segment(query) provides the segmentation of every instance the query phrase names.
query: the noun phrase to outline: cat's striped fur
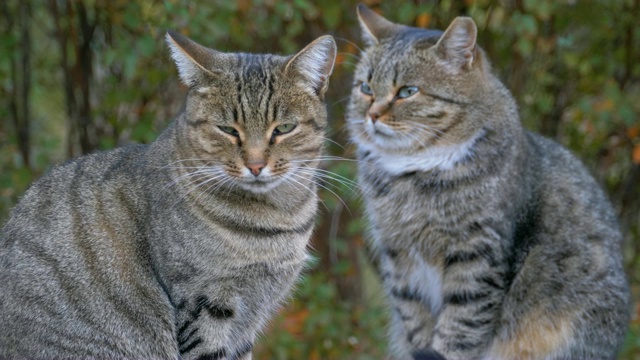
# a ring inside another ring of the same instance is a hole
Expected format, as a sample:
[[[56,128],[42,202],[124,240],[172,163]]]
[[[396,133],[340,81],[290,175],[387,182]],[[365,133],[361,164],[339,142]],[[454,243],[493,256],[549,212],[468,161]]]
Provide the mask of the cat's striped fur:
[[[476,26],[470,18],[456,18],[445,32],[413,28],[390,22],[362,5],[358,9],[366,46],[356,70],[348,117],[352,140],[358,145],[359,179],[365,193],[366,209],[371,225],[371,242],[392,310],[390,346],[399,359],[438,357],[434,351],[450,359],[613,359],[624,337],[629,315],[629,290],[622,267],[621,236],[613,210],[602,190],[576,158],[556,143],[522,129],[512,96],[492,73],[484,52],[476,44]]]
[[[313,228],[317,204],[315,175],[327,120],[324,97],[337,49],[331,36],[321,37],[294,56],[222,53],[205,48],[174,32],[166,36],[183,81],[190,86],[185,110],[153,144],[124,147],[83,157],[54,168],[32,186],[12,212],[0,238],[0,358],[250,359],[256,335],[289,294],[307,259],[307,244]]]

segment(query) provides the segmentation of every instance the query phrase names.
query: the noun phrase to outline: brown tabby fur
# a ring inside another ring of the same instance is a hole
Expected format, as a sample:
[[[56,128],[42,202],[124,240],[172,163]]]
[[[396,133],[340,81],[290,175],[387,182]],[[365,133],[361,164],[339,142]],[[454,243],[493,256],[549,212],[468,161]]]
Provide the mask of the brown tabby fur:
[[[189,85],[186,109],[153,144],[131,146],[81,157],[55,168],[34,183],[14,209],[0,236],[0,358],[250,359],[256,335],[289,294],[308,257],[307,246],[313,227],[317,204],[315,170],[322,151],[324,130],[327,122],[324,95],[337,50],[330,36],[321,37],[294,56],[227,54],[205,48],[172,31],[166,36],[183,81]]]
[[[356,69],[354,86],[348,111],[349,126],[353,141],[358,145],[359,180],[365,192],[366,210],[371,226],[371,240],[392,311],[390,346],[399,359],[424,359],[439,353],[448,359],[613,359],[624,337],[629,317],[629,290],[623,270],[620,246],[622,239],[612,207],[600,187],[573,155],[556,143],[522,129],[514,99],[492,72],[485,54],[476,44],[477,28],[471,18],[456,18],[445,32],[413,28],[392,23],[361,5],[358,13],[367,46]]]

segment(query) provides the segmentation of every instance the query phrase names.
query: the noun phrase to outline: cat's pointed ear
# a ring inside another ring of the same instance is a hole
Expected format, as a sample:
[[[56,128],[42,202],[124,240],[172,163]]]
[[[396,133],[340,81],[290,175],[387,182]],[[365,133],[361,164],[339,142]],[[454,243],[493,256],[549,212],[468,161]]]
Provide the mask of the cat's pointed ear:
[[[169,30],[166,35],[166,40],[170,48],[172,57],[178,69],[181,80],[187,85],[190,86],[196,83],[201,78],[204,73],[213,74],[211,65],[215,60],[217,53],[213,50],[200,45],[179,33]]]
[[[325,35],[320,37],[308,45],[289,60],[285,68],[285,73],[299,77],[302,81],[301,85],[315,95],[323,97],[328,87],[328,81],[334,66],[337,51],[337,47],[333,37],[329,35]]]
[[[455,71],[466,70],[471,69],[477,56],[477,50],[476,46],[477,36],[477,27],[474,21],[469,17],[456,17],[441,37],[436,45],[436,50],[439,56]]]
[[[398,29],[399,25],[393,23],[370,9],[362,3],[357,5],[357,14],[362,31],[363,40],[367,46],[373,46],[378,44],[380,40],[393,34]]]

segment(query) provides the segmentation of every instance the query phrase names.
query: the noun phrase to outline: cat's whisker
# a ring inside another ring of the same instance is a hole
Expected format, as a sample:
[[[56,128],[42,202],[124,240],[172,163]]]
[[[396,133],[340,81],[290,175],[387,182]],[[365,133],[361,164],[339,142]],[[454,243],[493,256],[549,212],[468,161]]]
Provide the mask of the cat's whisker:
[[[345,187],[350,190],[351,193],[354,194],[359,193],[348,185],[342,183],[338,180],[330,177],[324,176],[324,174],[320,174],[304,173],[306,172],[302,171],[299,173],[311,175],[312,176],[316,179],[320,181],[325,185],[330,187],[336,191],[338,191],[342,192],[343,188],[333,183],[334,182],[342,184]]]
[[[429,146],[426,141],[426,140],[420,138],[417,134],[408,132],[406,133],[401,134],[402,138],[408,139],[413,142],[417,142],[423,148],[428,148]]]
[[[327,176],[331,179],[341,183],[342,184],[346,186],[351,186],[357,188],[361,187],[360,186],[357,182],[335,173],[328,170],[322,169],[313,169],[309,167],[308,169],[301,169],[304,170],[316,171],[323,174]]]
[[[171,162],[162,166],[157,166],[153,168],[159,169],[163,169],[168,168],[176,164],[194,161],[192,162],[200,161],[208,163],[203,165],[203,166],[208,164],[213,163],[213,161],[209,159],[208,160],[204,159],[195,158],[192,158],[188,159],[182,159],[174,161]]]
[[[335,37],[334,35],[334,39],[337,41],[343,42],[349,44],[353,46],[357,49],[363,54],[366,54],[357,44],[350,40],[342,37]]]
[[[337,53],[340,55],[348,56],[358,61],[362,60],[360,55],[345,51],[344,51]]]
[[[334,106],[349,100],[350,98],[350,96],[346,96],[346,97],[341,98],[333,102],[328,106],[333,107],[335,107]]]
[[[408,120],[410,121],[406,121],[409,123],[413,126],[418,127],[425,129],[427,129],[435,134],[439,135],[440,136],[444,136],[447,134],[441,130],[438,129],[433,127],[426,124],[421,123],[414,121]]]
[[[328,212],[329,208],[325,202],[320,199],[320,196],[318,196],[317,192],[313,191],[312,189],[301,182],[297,180],[292,177],[291,176],[292,173],[286,173],[282,178],[283,181],[292,184],[292,186],[302,193],[304,196],[304,193],[299,189],[297,185],[301,186],[303,188],[313,195],[314,196],[319,200]]]
[[[412,129],[413,133],[407,131],[407,134],[411,134],[420,133],[425,134],[431,138],[433,138],[440,142],[444,143],[446,145],[453,145],[455,144],[436,132],[437,129],[434,129],[424,124],[420,124],[418,123],[412,122],[411,127],[412,125],[411,131]]]
[[[308,163],[316,161],[339,161],[356,162],[360,163],[362,161],[355,159],[345,158],[337,156],[321,156],[313,159],[303,160],[291,160],[290,163]]]
[[[357,62],[350,61],[346,59],[345,59],[342,61],[336,62],[336,65],[347,65],[352,68],[355,68],[357,66]]]
[[[351,214],[351,212],[348,206],[340,196],[335,192],[317,181],[313,179],[308,179],[304,177],[296,172],[292,172],[291,175],[300,178],[310,181],[316,184],[317,186],[322,188],[328,191],[338,198],[339,200],[345,207]],[[300,168],[298,168],[297,171],[300,171]]]
[[[226,173],[225,175],[221,170],[220,173],[214,174],[212,176],[201,181],[201,179],[197,179],[193,181],[186,185],[187,191],[178,198],[178,200],[171,206],[173,207],[184,200],[188,196],[193,192],[204,185],[213,181],[214,185],[219,183],[215,181],[225,177]],[[202,194],[202,193],[194,199],[196,202]],[[197,184],[194,186],[192,185]]]
[[[219,173],[215,178],[209,179],[214,182],[210,185],[199,194],[194,200],[194,202],[197,202],[202,196],[211,194],[215,192],[217,188],[218,188],[224,184],[226,180],[230,179],[231,177],[225,173]],[[204,183],[200,184],[198,184],[197,187],[201,187],[204,186]],[[221,181],[216,181],[221,179],[225,179]],[[210,181],[208,179],[205,183]]]
[[[335,141],[326,137],[322,137],[324,140],[334,144],[344,150],[344,147],[342,145]]]
[[[319,197],[316,191],[312,190],[312,189],[301,182],[295,179],[290,176],[291,174],[286,175],[288,176],[283,177],[283,181],[286,182],[290,182],[294,188],[295,187],[298,191],[302,191],[301,190],[297,188],[296,184],[302,187],[308,191],[324,206],[327,211],[330,211],[328,207],[324,201]]]
[[[201,169],[201,170],[194,171],[180,176],[176,178],[172,178],[160,191],[163,191],[170,187],[175,185],[179,183],[183,180],[187,178],[200,176],[200,175],[204,176],[205,172],[205,171]]]
[[[190,172],[173,179],[160,190],[162,192],[167,190],[171,187],[176,185],[185,179],[189,178],[207,176],[205,175],[210,174],[210,169],[201,169],[196,171]]]

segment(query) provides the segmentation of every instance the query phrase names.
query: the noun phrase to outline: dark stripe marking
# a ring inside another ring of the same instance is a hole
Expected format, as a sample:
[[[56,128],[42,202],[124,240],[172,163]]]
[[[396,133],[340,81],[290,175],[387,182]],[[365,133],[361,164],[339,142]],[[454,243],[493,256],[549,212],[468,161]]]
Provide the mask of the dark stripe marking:
[[[225,349],[219,349],[212,353],[209,353],[203,354],[197,357],[196,360],[216,360],[224,358],[226,356],[226,352]]]
[[[198,328],[194,328],[190,333],[185,336],[180,336],[180,334],[177,338],[178,342],[178,344],[180,347],[182,346],[190,340],[191,336],[193,336],[198,330]]]
[[[185,354],[192,350],[198,345],[203,342],[201,338],[198,338],[196,339],[184,348],[180,348],[180,354]]]
[[[494,321],[491,319],[478,319],[474,320],[464,319],[460,319],[462,320],[458,320],[458,322],[466,327],[474,329],[485,326],[492,323]]]
[[[460,251],[451,254],[447,254],[445,258],[445,262],[444,267],[447,268],[454,264],[473,261],[479,258],[480,254],[477,252]]]
[[[411,301],[418,301],[422,300],[418,293],[414,292],[407,288],[402,288],[404,289],[392,289],[391,293],[393,296],[402,300]]]
[[[385,254],[389,257],[393,259],[394,258],[395,258],[399,255],[399,251],[397,249],[387,248],[385,250]]]
[[[482,243],[474,249],[470,251],[459,251],[451,253],[446,255],[444,267],[447,268],[454,264],[474,261],[479,258],[483,258],[489,261],[490,266],[494,266],[497,265],[493,249],[490,245],[486,243]]]
[[[470,292],[463,291],[459,292],[456,292],[445,295],[445,303],[453,305],[465,305],[472,302],[476,302],[484,299],[488,297],[490,293],[482,291],[476,292]]]
[[[434,350],[422,350],[420,351],[412,354],[413,360],[446,360],[445,358]]]
[[[476,310],[476,314],[481,314],[486,312],[487,311],[492,310],[496,307],[497,303],[493,302],[490,302],[482,306]]]
[[[452,344],[452,348],[455,350],[459,350],[466,351],[474,349],[481,345],[482,343],[471,342],[467,341],[459,341]]]
[[[176,311],[177,310],[181,310],[184,309],[188,302],[186,301],[188,300],[183,300],[175,306]]]
[[[177,333],[179,337],[190,325],[191,325],[192,321],[187,320],[178,330]]]
[[[488,275],[479,278],[476,280],[491,287],[500,290],[504,290],[504,287],[497,282],[494,278]]]
[[[211,305],[206,308],[211,316],[212,317],[216,319],[226,319],[234,316],[234,312],[233,309],[227,308],[217,305]]]
[[[412,343],[414,337],[424,329],[426,325],[425,323],[421,323],[421,324],[410,331],[407,336],[407,339],[409,343]]]
[[[235,231],[243,233],[247,233],[253,235],[260,235],[273,236],[293,233],[298,234],[303,234],[309,231],[315,224],[315,219],[311,217],[308,222],[304,224],[299,227],[291,228],[269,228],[258,226],[252,226],[245,223],[238,222],[238,221],[229,217],[225,217],[224,219],[220,219],[228,226],[226,227],[230,227]]]
[[[431,93],[426,93],[425,95],[441,101],[459,105],[469,105],[469,103],[467,103],[456,100],[438,95]]]

